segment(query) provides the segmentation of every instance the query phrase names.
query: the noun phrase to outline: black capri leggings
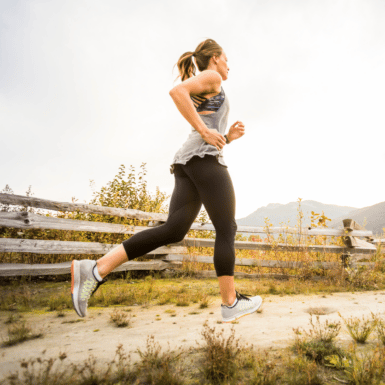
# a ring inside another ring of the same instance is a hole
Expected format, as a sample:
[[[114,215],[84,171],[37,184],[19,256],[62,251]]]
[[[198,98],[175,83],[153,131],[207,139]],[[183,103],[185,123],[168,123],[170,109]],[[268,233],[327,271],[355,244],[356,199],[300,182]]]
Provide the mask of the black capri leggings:
[[[217,276],[234,276],[235,255],[234,242],[237,226],[235,220],[235,197],[233,185],[227,167],[220,165],[215,156],[207,155],[203,158],[196,156],[189,160],[186,165],[176,164],[174,168],[175,186],[172,194],[167,222],[159,226],[138,233],[122,243],[127,254],[129,260],[142,256],[161,246],[182,241],[196,218],[203,204],[216,230],[216,236],[214,252],[214,264]]]

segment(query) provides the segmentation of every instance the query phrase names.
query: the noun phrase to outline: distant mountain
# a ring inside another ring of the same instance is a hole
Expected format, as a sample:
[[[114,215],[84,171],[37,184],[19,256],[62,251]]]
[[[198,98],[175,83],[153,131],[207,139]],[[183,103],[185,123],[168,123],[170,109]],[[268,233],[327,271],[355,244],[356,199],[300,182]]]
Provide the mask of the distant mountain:
[[[258,209],[246,217],[236,220],[238,225],[249,226],[265,226],[265,222],[264,218],[268,217],[273,226],[280,226],[282,223],[293,227],[297,225],[298,206],[298,202],[292,202],[285,204],[271,203]],[[355,207],[332,205],[333,204],[325,204],[311,200],[305,200],[301,202],[301,209],[304,215],[302,220],[303,225],[310,225],[310,221],[311,211],[321,214],[323,211],[325,216],[331,219],[341,218],[344,219],[352,216],[346,216],[353,211],[358,211]],[[327,221],[328,228],[331,222]]]
[[[362,226],[366,220],[365,228],[372,231],[376,235],[383,236],[383,228],[385,228],[385,202],[380,202],[380,203],[370,206],[355,210],[349,213],[349,219],[352,219]],[[341,216],[342,217],[335,218],[327,227],[336,227],[334,228],[342,227],[342,219],[346,218]]]

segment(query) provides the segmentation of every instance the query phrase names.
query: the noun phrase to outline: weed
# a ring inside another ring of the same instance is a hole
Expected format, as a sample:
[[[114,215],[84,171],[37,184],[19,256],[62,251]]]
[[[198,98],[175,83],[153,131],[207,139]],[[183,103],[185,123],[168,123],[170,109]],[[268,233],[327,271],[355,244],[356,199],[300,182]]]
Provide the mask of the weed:
[[[341,356],[343,353],[341,349],[336,346],[333,342],[326,342],[318,340],[303,340],[297,339],[294,345],[294,348],[296,352],[309,358],[317,362],[321,363],[325,363],[325,358],[331,355],[336,355]]]
[[[267,291],[267,293],[272,294],[278,294],[279,292],[279,291],[276,286],[272,281],[270,284],[269,282],[269,287]]]
[[[326,315],[331,313],[332,311],[332,310],[326,307],[311,307],[306,311],[311,315]]]
[[[385,344],[385,321],[379,318],[377,318],[376,330],[378,338],[382,343],[384,346]]]
[[[205,294],[203,295],[202,296],[200,300],[200,307],[201,309],[206,308],[210,305],[211,301],[211,297],[210,299],[209,295]]]
[[[296,336],[293,348],[299,354],[307,356],[317,362],[325,363],[325,357],[332,355],[342,355],[342,350],[335,345],[333,340],[336,338],[339,333],[341,327],[340,323],[329,323],[327,319],[323,325],[319,322],[319,316],[316,316],[317,322],[313,323],[312,315],[309,320],[312,327],[310,331],[301,330],[301,328],[294,328],[293,330]]]
[[[376,270],[370,269],[366,266],[359,266],[355,268],[349,268],[349,267],[345,269],[348,274],[347,279],[349,283],[353,288],[372,289],[377,289],[379,286],[379,284],[383,284],[384,280],[384,274],[378,269]]]
[[[149,383],[155,385],[178,385],[183,383],[176,371],[172,370],[183,351],[174,352],[169,349],[165,352],[162,352],[161,346],[154,341],[154,336],[148,336],[146,344],[146,349],[142,352],[139,348],[137,351],[141,359],[137,366],[137,374],[145,383]]]
[[[313,323],[313,316],[310,317],[310,324],[312,328],[309,332],[305,331],[301,332],[299,328],[293,329],[298,336],[304,333],[307,338],[312,339],[318,340],[324,342],[332,342],[338,335],[340,331],[341,327],[341,322],[331,323],[327,320],[322,325],[317,314],[316,319],[316,323]]]
[[[165,293],[161,295],[160,295],[158,299],[157,300],[157,304],[160,305],[164,305],[172,302],[172,298],[169,293]]]
[[[299,385],[297,384],[306,385],[323,385],[323,381],[319,376],[317,372],[317,365],[315,361],[310,361],[300,356],[293,359],[289,358],[289,360],[284,374],[283,375],[284,383],[288,385]]]
[[[66,293],[58,293],[60,294],[53,295],[49,298],[48,303],[48,307],[49,311],[62,311],[65,309],[71,309],[73,305],[72,306],[72,301],[70,296]]]
[[[336,369],[339,370],[347,369],[350,365],[349,360],[347,357],[340,355],[331,355],[326,357],[325,356],[325,361],[324,365],[328,367],[331,367]]]
[[[8,346],[12,346],[25,341],[42,337],[44,333],[33,333],[31,327],[27,325],[25,321],[17,321],[12,324],[8,329],[8,340],[4,341],[3,344],[4,347]]]
[[[372,332],[375,329],[377,322],[372,312],[372,319],[366,318],[364,316],[360,319],[356,317],[351,317],[345,320],[340,313],[337,314],[342,318],[349,333],[354,340],[359,343],[365,343],[368,338]]]
[[[23,360],[21,361],[20,365],[22,369],[22,373],[14,373],[8,376],[4,382],[4,384],[15,385],[22,385],[26,384],[31,385],[45,385],[52,384],[61,385],[73,383],[73,380],[75,376],[76,367],[72,366],[73,367],[63,369],[62,361],[66,359],[66,354],[59,354],[59,364],[57,364],[57,359],[54,358],[46,359],[39,357],[37,359]]]
[[[359,385],[375,385],[382,384],[381,380],[383,376],[385,369],[384,363],[385,359],[385,348],[376,347],[375,351],[368,353],[358,353],[354,344],[349,357],[349,365],[344,370],[350,384]]]
[[[22,319],[22,315],[20,314],[11,314],[4,323],[7,324],[12,324],[21,320]]]
[[[114,323],[117,327],[125,327],[129,326],[130,322],[128,319],[128,314],[120,310],[116,309],[114,311],[110,313],[110,321]]]
[[[237,372],[237,364],[241,350],[238,339],[235,339],[235,331],[232,327],[230,336],[226,339],[223,328],[219,333],[215,333],[215,328],[210,328],[206,321],[203,326],[202,336],[203,336],[205,342],[204,351],[204,358],[202,364],[204,377],[215,384],[230,380],[234,378]]]
[[[190,299],[188,298],[192,297],[188,294],[179,294],[176,300],[176,306],[189,306],[190,304]]]
[[[245,383],[252,385],[275,385],[278,381],[282,374],[279,368],[278,363],[273,360],[269,355],[269,351],[265,351],[256,353],[255,354],[252,348],[246,349],[243,348],[239,355],[239,363],[240,361],[239,369],[251,369],[251,375],[249,379]]]

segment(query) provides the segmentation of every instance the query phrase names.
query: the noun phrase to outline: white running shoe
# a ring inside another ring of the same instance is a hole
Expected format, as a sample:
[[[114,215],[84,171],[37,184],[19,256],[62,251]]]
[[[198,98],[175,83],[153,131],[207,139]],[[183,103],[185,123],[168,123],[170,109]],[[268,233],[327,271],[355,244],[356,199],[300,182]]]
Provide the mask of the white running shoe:
[[[74,308],[77,313],[80,317],[85,317],[87,313],[88,300],[98,287],[106,281],[104,280],[100,282],[96,279],[93,273],[94,266],[96,265],[96,261],[92,260],[80,260],[82,261],[73,260],[71,267],[71,294]]]
[[[246,315],[250,314],[256,311],[261,307],[262,303],[262,299],[260,296],[248,297],[237,292],[236,291],[236,296],[237,300],[236,304],[231,307],[222,304],[221,306],[222,322],[229,322],[234,321],[239,318]]]

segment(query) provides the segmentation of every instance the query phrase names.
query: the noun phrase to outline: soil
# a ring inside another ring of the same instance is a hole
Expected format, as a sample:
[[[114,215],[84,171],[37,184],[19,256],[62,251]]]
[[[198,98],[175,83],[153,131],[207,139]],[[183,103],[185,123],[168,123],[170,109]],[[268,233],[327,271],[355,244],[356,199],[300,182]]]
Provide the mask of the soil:
[[[309,331],[310,312],[320,312],[320,320],[341,321],[338,312],[345,318],[371,316],[371,312],[385,316],[385,291],[370,291],[370,292],[340,293],[313,295],[292,295],[288,296],[264,295],[261,311],[241,318],[234,324],[221,324],[219,297],[205,309],[199,309],[199,305],[195,304],[187,307],[178,307],[174,305],[155,306],[144,308],[140,306],[125,307],[121,309],[129,309],[130,327],[118,328],[110,320],[111,308],[90,308],[86,318],[80,319],[74,311],[66,311],[64,317],[58,317],[57,312],[27,313],[22,316],[33,328],[36,332],[42,331],[45,336],[13,346],[0,348],[0,379],[20,368],[20,360],[41,357],[56,357],[65,352],[70,362],[83,362],[92,354],[101,362],[112,361],[118,344],[122,344],[126,352],[130,352],[134,360],[138,358],[137,349],[145,350],[147,336],[152,335],[163,348],[198,347],[197,342],[202,343],[201,334],[205,320],[218,331],[223,328],[228,334],[234,326],[236,337],[243,343],[249,343],[258,348],[277,350],[289,346],[294,340],[293,328],[301,327]],[[0,334],[4,340],[7,335],[7,326],[5,322],[11,312],[0,312]],[[337,336],[337,341],[348,341],[352,338],[344,331]],[[166,310],[175,310],[174,316]],[[81,322],[69,323],[77,320]]]

